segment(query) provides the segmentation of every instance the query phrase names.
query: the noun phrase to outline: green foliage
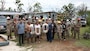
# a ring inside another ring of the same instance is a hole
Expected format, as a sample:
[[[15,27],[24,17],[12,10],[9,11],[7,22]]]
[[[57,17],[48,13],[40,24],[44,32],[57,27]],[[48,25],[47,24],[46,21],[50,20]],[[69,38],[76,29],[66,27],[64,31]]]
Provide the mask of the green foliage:
[[[78,14],[81,16],[85,14],[87,10],[87,6],[84,4],[80,4],[82,5],[78,6],[77,10],[78,8]]]
[[[33,7],[34,7],[34,12],[42,12],[42,7],[39,5],[42,5],[38,2],[36,3],[35,3]]]
[[[24,4],[20,2],[22,1],[20,0],[16,0],[15,4],[17,5],[17,10],[20,12],[23,10],[22,7]]]
[[[90,17],[87,17],[87,25],[90,26]]]
[[[78,40],[74,43],[78,46],[90,47],[90,39],[88,40],[81,38],[82,39]],[[82,36],[83,34],[88,31],[90,32],[90,30],[88,26],[86,27],[82,27],[80,30],[80,34],[82,38]]]
[[[90,11],[87,11],[87,16],[88,14],[87,21],[87,25],[90,26]]]
[[[72,17],[74,15],[75,9],[74,4],[70,3],[68,5],[64,5],[62,9],[66,15],[68,13],[69,14],[68,17]]]

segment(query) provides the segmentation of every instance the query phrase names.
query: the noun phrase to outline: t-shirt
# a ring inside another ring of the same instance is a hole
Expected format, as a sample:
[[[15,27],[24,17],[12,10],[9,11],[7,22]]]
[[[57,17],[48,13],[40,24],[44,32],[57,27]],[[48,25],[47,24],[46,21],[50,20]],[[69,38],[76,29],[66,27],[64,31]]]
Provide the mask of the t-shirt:
[[[46,23],[45,22],[42,26],[43,32],[46,33],[48,32],[48,24]]]
[[[39,24],[37,25],[35,25],[35,33],[36,35],[40,35],[41,33],[41,25]]]
[[[20,24],[20,22],[17,26],[18,30],[18,34],[24,34],[25,32],[25,27],[24,23]]]
[[[30,25],[31,32],[29,33],[34,34],[35,29],[34,31],[34,26],[35,25],[31,24]]]

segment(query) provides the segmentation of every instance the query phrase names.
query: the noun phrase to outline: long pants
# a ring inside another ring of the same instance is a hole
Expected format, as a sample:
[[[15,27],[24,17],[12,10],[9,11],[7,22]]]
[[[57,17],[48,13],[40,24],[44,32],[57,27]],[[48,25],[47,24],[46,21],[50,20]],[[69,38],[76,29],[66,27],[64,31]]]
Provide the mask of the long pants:
[[[17,29],[15,29],[14,31],[15,39],[17,36]]]
[[[24,34],[19,34],[19,45],[22,46],[20,45],[24,44]]]
[[[7,38],[8,40],[12,38],[11,34],[11,30],[9,30],[7,31],[8,37]]]
[[[76,29],[74,32],[74,39],[75,39],[77,34],[78,38],[79,40],[80,30],[77,31]]]
[[[70,36],[69,30],[66,30],[66,35],[68,39]]]
[[[63,31],[61,37],[62,35],[62,39],[65,39],[65,31]]]
[[[54,39],[55,32],[52,32],[52,39]]]
[[[71,35],[72,33],[71,37],[74,37],[74,31],[75,31],[73,27],[71,29]]]
[[[61,38],[61,32],[57,32],[58,39],[60,40]]]
[[[48,32],[47,35],[47,41],[52,42],[52,32]]]

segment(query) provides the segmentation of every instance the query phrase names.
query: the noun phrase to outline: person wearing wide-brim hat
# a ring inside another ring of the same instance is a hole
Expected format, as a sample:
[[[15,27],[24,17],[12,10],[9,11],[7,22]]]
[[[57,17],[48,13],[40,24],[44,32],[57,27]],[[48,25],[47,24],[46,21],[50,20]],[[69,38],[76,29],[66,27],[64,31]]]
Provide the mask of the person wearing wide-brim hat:
[[[7,23],[6,21],[7,27],[7,33],[8,39],[9,41],[12,37],[11,38],[12,27],[12,23],[9,16],[7,18]]]
[[[62,30],[61,25],[61,21],[57,21],[56,28],[57,26],[57,35],[60,41],[61,37]]]

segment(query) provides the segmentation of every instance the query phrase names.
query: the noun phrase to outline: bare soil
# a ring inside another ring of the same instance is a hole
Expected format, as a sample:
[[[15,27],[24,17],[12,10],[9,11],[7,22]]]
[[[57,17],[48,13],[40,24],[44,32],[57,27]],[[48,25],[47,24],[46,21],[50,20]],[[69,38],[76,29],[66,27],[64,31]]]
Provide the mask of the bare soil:
[[[40,43],[35,44],[35,46],[33,50],[34,51],[90,51],[90,48],[84,47],[80,47],[75,45],[75,40],[71,40],[61,41],[56,39],[55,41],[54,39],[52,43],[48,42],[44,39],[40,41],[42,42]]]

